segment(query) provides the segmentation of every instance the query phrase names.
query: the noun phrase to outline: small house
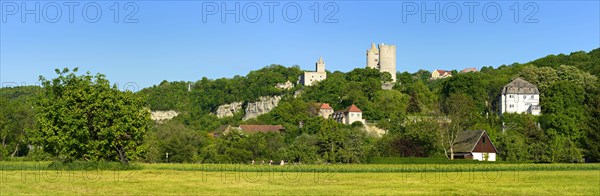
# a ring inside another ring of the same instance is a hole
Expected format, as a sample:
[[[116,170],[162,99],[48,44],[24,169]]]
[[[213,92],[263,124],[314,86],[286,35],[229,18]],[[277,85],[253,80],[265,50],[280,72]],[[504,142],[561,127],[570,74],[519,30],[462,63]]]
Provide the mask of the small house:
[[[326,103],[320,103],[318,109],[318,115],[326,119],[328,119],[334,112],[333,108],[328,104]]]
[[[454,156],[455,159],[470,159],[482,161],[496,161],[497,148],[493,144],[485,130],[475,130],[477,131],[470,130],[466,130],[459,133],[453,146]]]
[[[459,72],[462,73],[477,72],[478,71],[477,68],[466,68],[462,70]]]
[[[435,70],[431,73],[431,77],[430,79],[432,80],[439,79],[443,78],[452,77],[452,73],[451,71],[441,70]]]
[[[343,110],[337,111],[332,114],[332,119],[336,120],[338,122],[348,125],[358,121],[364,124],[365,124],[365,120],[362,117],[362,112],[358,107],[353,104],[347,108]]]

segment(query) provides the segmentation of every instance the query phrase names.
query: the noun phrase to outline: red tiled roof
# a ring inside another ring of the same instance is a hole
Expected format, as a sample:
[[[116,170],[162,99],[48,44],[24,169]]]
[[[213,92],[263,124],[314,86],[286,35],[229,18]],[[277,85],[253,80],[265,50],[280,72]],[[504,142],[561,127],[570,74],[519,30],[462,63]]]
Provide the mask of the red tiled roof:
[[[321,109],[333,109],[329,104],[325,103],[323,103],[320,108]]]
[[[362,112],[360,109],[353,104],[346,110],[349,112]]]
[[[240,129],[245,132],[282,132],[280,131],[285,129],[284,128],[282,125],[240,125]]]
[[[343,110],[336,111],[336,113],[342,112],[346,113],[344,112],[362,112],[358,107],[353,104],[352,105]]]
[[[443,74],[448,73],[451,74],[449,72],[451,71],[441,70],[435,70],[437,71],[439,75],[445,75]]]

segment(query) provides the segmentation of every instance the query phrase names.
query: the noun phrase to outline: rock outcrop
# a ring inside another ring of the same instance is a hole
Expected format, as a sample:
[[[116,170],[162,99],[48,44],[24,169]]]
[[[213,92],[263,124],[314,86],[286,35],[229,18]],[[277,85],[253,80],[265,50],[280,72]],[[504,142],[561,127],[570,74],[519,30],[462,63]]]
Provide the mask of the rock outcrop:
[[[288,90],[288,89],[292,89],[294,87],[293,83],[288,80],[287,82],[283,83],[277,83],[275,87],[279,89]]]
[[[179,115],[179,113],[175,111],[171,110],[167,111],[151,111],[151,119],[156,122],[160,122],[164,121],[169,120]]]
[[[214,113],[218,118],[229,117],[233,116],[236,113],[242,110],[242,106],[243,102],[234,102],[232,103],[219,106],[215,112]]]
[[[280,100],[281,100],[281,96],[276,96],[270,97],[264,96],[259,98],[259,101],[251,103],[248,103],[245,108],[245,115],[243,119],[244,120],[246,120],[254,118],[262,114],[268,113],[270,111],[277,106]]]

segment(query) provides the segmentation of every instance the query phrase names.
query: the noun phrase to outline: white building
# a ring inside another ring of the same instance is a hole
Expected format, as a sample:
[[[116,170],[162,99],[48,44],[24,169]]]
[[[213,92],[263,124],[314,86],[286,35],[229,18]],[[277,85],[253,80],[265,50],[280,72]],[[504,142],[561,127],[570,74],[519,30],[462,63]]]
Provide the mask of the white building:
[[[316,82],[320,81],[325,80],[327,75],[325,69],[325,64],[322,58],[322,56],[316,63],[316,68],[315,72],[313,72],[305,71],[303,75],[300,76],[299,83],[305,86],[311,86],[315,84]]]
[[[517,78],[502,88],[502,92],[500,98],[500,114],[509,113],[525,113],[529,114],[538,115],[541,113],[541,109],[540,105],[538,88],[534,85],[520,78]]]
[[[345,124],[351,124],[358,121],[364,124],[365,124],[365,120],[362,117],[362,111],[357,107],[353,104],[352,105],[345,109],[346,110],[337,111],[332,114],[332,119],[336,120],[338,122]]]

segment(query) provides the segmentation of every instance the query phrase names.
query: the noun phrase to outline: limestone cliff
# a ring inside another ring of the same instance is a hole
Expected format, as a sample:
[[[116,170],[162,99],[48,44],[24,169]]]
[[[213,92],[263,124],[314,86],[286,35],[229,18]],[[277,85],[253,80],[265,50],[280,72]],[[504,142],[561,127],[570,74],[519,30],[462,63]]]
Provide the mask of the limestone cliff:
[[[151,119],[156,122],[160,122],[159,123],[163,121],[169,120],[179,115],[179,113],[175,111],[171,110],[167,111],[151,111]]]
[[[228,117],[232,116],[236,113],[242,110],[242,108],[243,102],[234,102],[232,103],[219,106],[215,112],[213,113],[219,118]]]
[[[280,100],[281,100],[281,96],[276,96],[270,97],[264,96],[259,98],[259,101],[251,103],[248,103],[245,108],[245,115],[243,119],[244,120],[246,120],[254,118],[258,116],[259,115],[267,113],[277,106]]]

